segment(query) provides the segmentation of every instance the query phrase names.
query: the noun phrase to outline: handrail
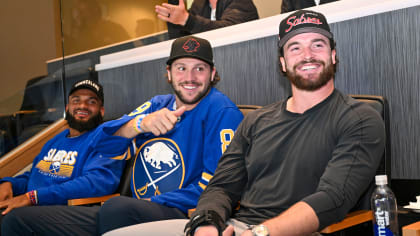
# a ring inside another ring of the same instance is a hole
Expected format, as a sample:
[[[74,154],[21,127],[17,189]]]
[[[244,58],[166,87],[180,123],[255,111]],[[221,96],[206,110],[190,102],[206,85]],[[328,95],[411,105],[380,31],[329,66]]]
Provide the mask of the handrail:
[[[35,156],[39,154],[44,144],[53,137],[64,130],[68,128],[67,120],[60,119],[46,128],[11,151],[3,156],[0,160],[0,178],[14,175],[32,162]]]

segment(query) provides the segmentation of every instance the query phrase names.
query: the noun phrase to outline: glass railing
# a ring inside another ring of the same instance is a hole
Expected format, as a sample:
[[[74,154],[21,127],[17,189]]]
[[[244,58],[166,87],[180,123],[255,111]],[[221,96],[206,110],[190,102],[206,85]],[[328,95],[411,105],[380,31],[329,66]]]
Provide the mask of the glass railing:
[[[48,46],[42,45],[42,41],[37,45],[45,48],[38,50],[36,55],[30,49],[21,51],[25,53],[18,55],[32,63],[40,58],[46,58],[45,64],[41,63],[41,71],[46,69],[45,74],[41,76],[25,71],[25,67],[19,66],[8,66],[9,61],[2,61],[2,68],[7,68],[8,75],[13,75],[13,79],[5,78],[1,80],[3,88],[11,88],[10,84],[21,82],[21,86],[7,90],[0,97],[0,160],[7,153],[55,121],[64,117],[65,104],[68,92],[73,83],[79,80],[88,78],[97,79],[95,71],[95,64],[99,63],[99,56],[145,45],[167,40],[166,23],[157,19],[154,9],[155,5],[160,4],[165,1],[161,0],[135,1],[131,0],[108,1],[104,0],[54,0],[49,2],[52,6],[45,2],[43,9],[51,10],[40,13],[46,15],[51,14],[50,18],[44,21],[35,21],[29,26],[17,23],[17,27],[22,27],[21,31],[26,31],[25,27],[38,28],[52,22],[59,26],[51,34],[51,41],[56,41]],[[22,40],[21,42],[7,41],[11,44],[3,48],[17,48],[25,44],[23,38],[16,37],[15,41]],[[28,6],[10,1],[10,5],[5,8],[11,11],[17,7]],[[56,55],[42,54],[48,51],[56,51]],[[22,63],[22,59],[17,59],[15,64]],[[28,55],[24,55],[27,51]]]
[[[3,155],[58,119],[64,117],[64,109],[69,89],[74,82],[85,78],[97,79],[94,66],[100,62],[100,56],[133,48],[168,40],[167,26],[165,21],[159,20],[155,12],[155,6],[169,1],[165,0],[117,0],[61,0],[26,2],[9,0],[2,7],[3,12],[11,13],[9,17],[20,16],[11,20],[18,22],[8,27],[10,23],[2,23],[8,32],[8,40],[3,40],[0,49],[11,51],[6,54],[14,54],[3,59],[0,66],[1,71],[7,71],[2,76],[0,91],[0,160]],[[254,0],[261,18],[276,14],[280,11],[280,4],[275,0]],[[13,13],[17,9],[31,9],[29,14],[21,14]],[[273,1],[265,8],[259,8],[268,1]],[[29,70],[29,65],[39,65],[36,69]],[[8,13],[1,16],[7,18]],[[273,4],[279,7],[274,9]]]

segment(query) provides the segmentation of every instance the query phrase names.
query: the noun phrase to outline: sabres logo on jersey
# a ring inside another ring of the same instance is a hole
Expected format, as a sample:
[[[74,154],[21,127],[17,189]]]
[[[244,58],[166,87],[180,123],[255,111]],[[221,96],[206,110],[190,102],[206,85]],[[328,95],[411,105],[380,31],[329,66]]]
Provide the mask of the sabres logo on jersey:
[[[37,163],[36,168],[42,173],[62,178],[66,178],[71,176],[73,172],[74,167],[78,155],[78,151],[68,151],[64,150],[50,149],[47,154],[41,161]]]
[[[185,168],[182,154],[177,144],[172,140],[165,138],[155,138],[146,142],[138,149],[133,170],[133,184],[134,192],[137,198],[148,198],[166,192],[181,188],[183,183],[185,172]]]
[[[49,169],[50,173],[54,174],[58,174],[60,170],[61,163],[57,161],[58,162],[54,162],[50,165]]]

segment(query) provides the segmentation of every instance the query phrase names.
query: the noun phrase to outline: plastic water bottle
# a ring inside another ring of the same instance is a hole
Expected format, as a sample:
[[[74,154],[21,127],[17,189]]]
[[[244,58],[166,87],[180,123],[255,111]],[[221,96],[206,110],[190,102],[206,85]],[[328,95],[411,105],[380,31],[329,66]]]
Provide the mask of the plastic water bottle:
[[[395,196],[392,191],[387,185],[387,175],[376,175],[375,180],[377,186],[372,195],[371,200],[371,206],[373,213],[373,220],[374,236],[386,236],[391,235],[395,236],[399,235],[398,218],[397,205]]]

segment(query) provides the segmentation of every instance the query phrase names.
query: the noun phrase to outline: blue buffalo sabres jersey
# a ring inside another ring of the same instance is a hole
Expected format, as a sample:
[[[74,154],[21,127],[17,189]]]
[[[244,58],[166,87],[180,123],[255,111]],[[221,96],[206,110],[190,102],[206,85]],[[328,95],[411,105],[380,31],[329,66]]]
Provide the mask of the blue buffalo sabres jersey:
[[[37,190],[38,201],[39,205],[67,204],[67,199],[81,198],[99,196],[110,194],[114,192],[118,186],[120,177],[125,163],[121,161],[103,158],[89,146],[89,142],[93,133],[92,131],[87,132],[77,137],[67,137],[70,130],[65,130],[57,135],[46,143],[39,154],[34,159],[31,171],[15,177],[7,177],[0,180],[0,182],[8,181],[12,183],[13,192],[15,196],[25,193],[32,190]]]
[[[175,110],[175,95],[161,95],[154,97],[129,114],[124,116],[118,120],[107,122],[97,130],[102,132],[94,146],[104,155],[113,158],[120,158],[127,156],[127,152],[135,152],[131,184],[133,198],[149,198],[153,201],[164,205],[177,208],[185,212],[190,209],[195,207],[201,193],[207,185],[217,166],[217,162],[232,139],[236,128],[243,118],[242,114],[233,102],[227,97],[216,89],[212,88],[208,95],[202,99],[193,110],[184,112],[172,130],[161,136],[155,136],[151,133],[142,133],[135,137],[136,150],[130,150],[130,139],[111,135],[124,124],[138,115],[146,115],[164,108]]]

